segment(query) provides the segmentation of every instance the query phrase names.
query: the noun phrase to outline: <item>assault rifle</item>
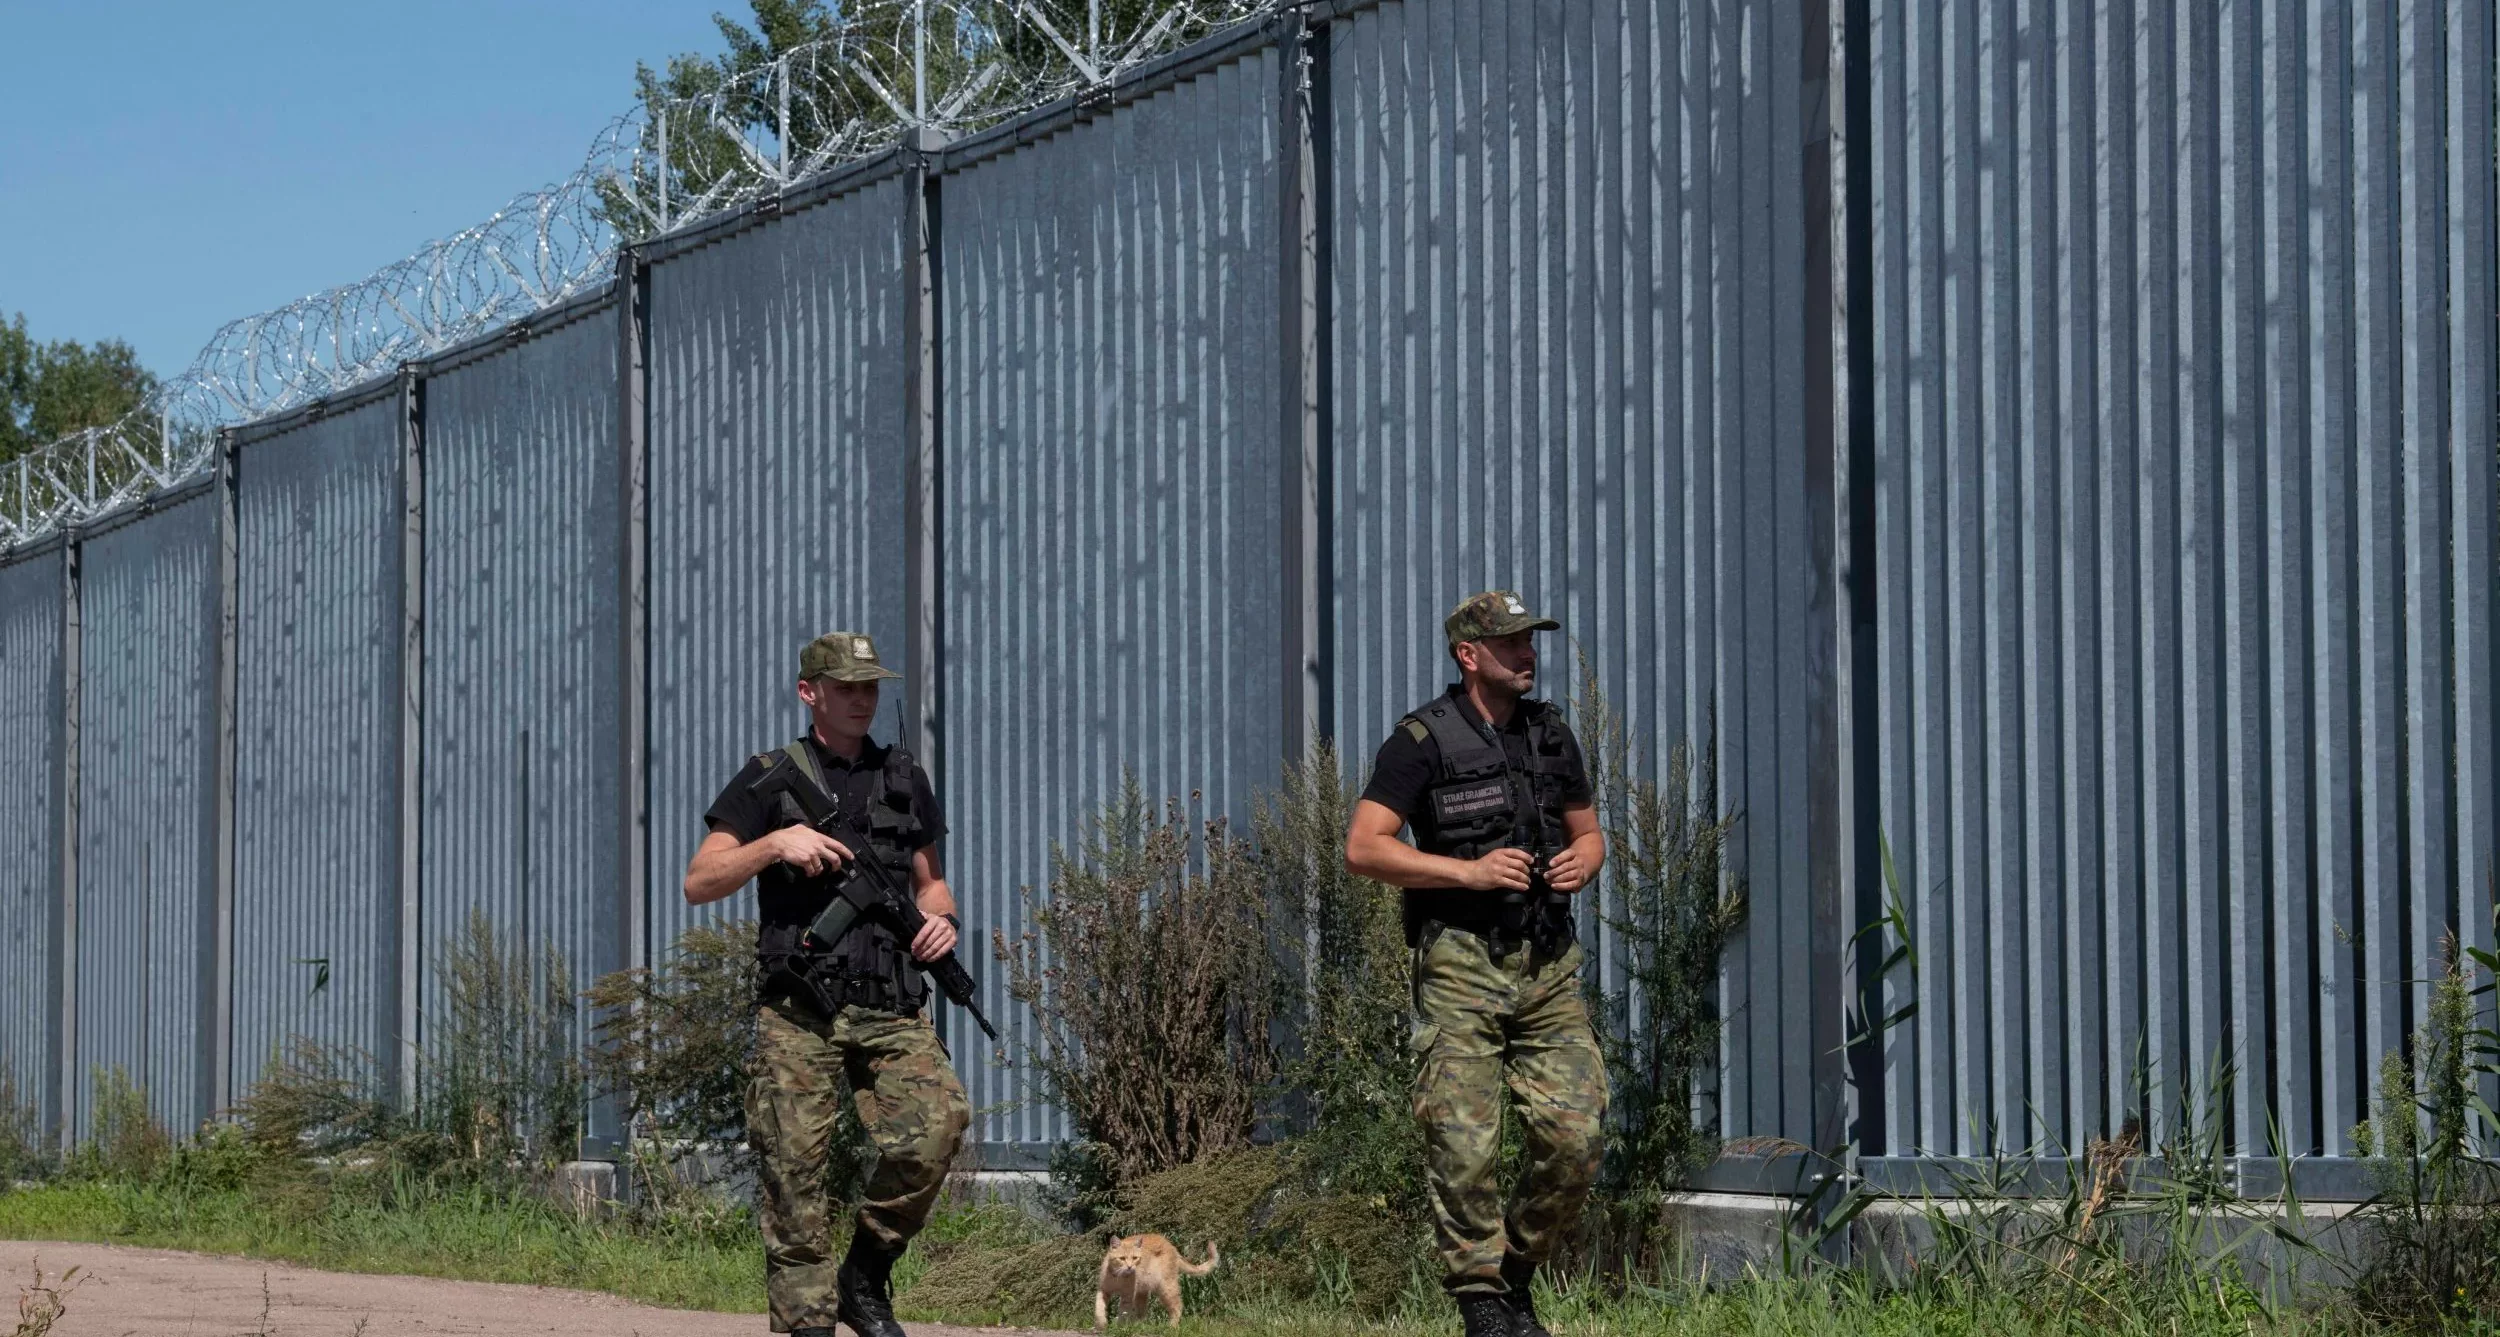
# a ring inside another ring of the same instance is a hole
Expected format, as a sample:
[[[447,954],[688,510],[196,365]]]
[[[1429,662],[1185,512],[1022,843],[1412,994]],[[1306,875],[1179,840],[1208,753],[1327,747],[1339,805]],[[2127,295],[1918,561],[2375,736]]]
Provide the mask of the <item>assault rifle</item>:
[[[833,878],[835,897],[810,925],[805,935],[813,947],[829,950],[862,918],[881,919],[900,936],[906,955],[928,918],[876,857],[864,832],[844,818],[820,785],[800,769],[786,752],[774,754],[774,761],[750,787],[750,793],[776,806],[784,820],[806,825],[842,843],[855,854]],[[993,1041],[999,1034],[977,1004],[977,983],[952,951],[930,963],[913,958],[913,965],[933,980],[948,999],[966,1010]]]

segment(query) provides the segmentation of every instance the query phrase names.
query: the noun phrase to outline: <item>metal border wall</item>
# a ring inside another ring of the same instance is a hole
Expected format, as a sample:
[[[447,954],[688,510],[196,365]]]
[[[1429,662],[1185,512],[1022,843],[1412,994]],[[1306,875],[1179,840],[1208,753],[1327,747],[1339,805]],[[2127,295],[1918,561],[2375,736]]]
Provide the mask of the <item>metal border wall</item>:
[[[952,822],[950,876],[964,905],[967,936],[986,959],[994,932],[1013,940],[1029,926],[1020,897],[1048,886],[1052,848],[1079,844],[1088,822],[1132,774],[1150,802],[1194,800],[1201,815],[1247,823],[1250,796],[1282,778],[1280,459],[1277,452],[1277,51],[1255,33],[1240,51],[1128,87],[1115,107],[949,150],[940,177],[939,302],[943,773]],[[1064,1116],[1028,1096],[1029,1072],[1013,1061],[961,1062],[992,1163],[1036,1163],[1066,1132]],[[1030,1018],[1009,999],[1004,965],[984,971],[985,1009],[1000,1021],[1008,1056],[1024,1053]]]
[[[2308,1192],[2368,1192],[2348,1131],[2368,1114],[2375,1066],[2419,1021],[2442,934],[2488,942],[2495,855],[2494,578],[2493,15],[2485,0],[2440,4],[1936,4],[1873,0],[1869,55],[1870,405],[1879,717],[1863,723],[1880,757],[1879,822],[1892,843],[1920,945],[1921,973],[1885,981],[1884,1009],[1916,1004],[1915,1020],[1887,1034],[1868,1150],[1895,1157],[2041,1150],[2067,1156],[2139,1119],[2155,1144],[2179,1130],[2182,1108],[2223,1119],[2241,1156],[2320,1156]]]
[[[1840,1140],[1838,865],[1809,838],[1834,805],[1830,422],[1810,414],[1822,364],[1807,354],[1819,288],[1808,282],[1807,143],[1824,135],[1804,75],[1823,64],[1823,38],[1796,4],[1744,2],[1674,13],[1628,0],[1546,8],[1487,0],[1391,0],[1327,31],[1328,256],[1331,598],[1326,610],[1330,726],[1360,766],[1401,715],[1451,679],[1440,620],[1467,592],[1508,586],[1561,619],[1571,640],[1548,651],[1543,694],[1567,698],[1586,654],[1652,774],[1677,744],[1714,749],[1722,804],[1744,817],[1736,863],[1751,888],[1751,923],[1725,963],[1723,1072],[1715,1112],[1726,1136],[1767,1135],[1826,1149]],[[1606,987],[1618,984],[1610,937],[1586,922]]]
[[[1711,745],[1754,910],[1725,968],[1721,1132],[1841,1146],[1844,942],[1885,909],[1878,840],[1896,852],[1924,973],[1858,984],[1912,1018],[1851,1058],[1863,1169],[1878,1182],[1931,1183],[1937,1157],[2074,1151],[2137,1115],[2157,1140],[2211,1087],[2251,1190],[2268,1185],[2276,1121],[2319,1197],[2366,1191],[2348,1144],[2376,1062],[2421,1018],[2429,956],[2446,930],[2487,942],[2500,810],[2495,654],[2494,18],[2488,3],[1849,0],[1844,41],[1825,2],[1342,0],[1228,33],[964,143],[917,141],[642,247],[603,297],[236,437],[229,603],[200,603],[235,697],[208,732],[234,739],[211,885],[233,1082],[298,1029],[408,1072],[422,936],[529,848],[501,818],[524,806],[515,720],[549,718],[582,803],[541,799],[534,726],[528,808],[596,854],[559,898],[575,918],[639,898],[566,949],[600,965],[647,961],[684,929],[752,906],[689,911],[673,890],[711,796],[743,756],[797,731],[790,656],[827,628],[868,630],[908,674],[878,732],[911,740],[938,775],[977,945],[1132,762],[1147,787],[1232,813],[1313,736],[1362,754],[1448,674],[1436,627],[1460,594],[1507,584],[1562,616],[1655,769],[1678,742]],[[104,978],[126,945],[74,949],[82,900],[109,937],[129,722],[117,553],[173,534],[157,516],[0,567],[0,764],[46,780],[0,797],[3,1042],[56,1126],[81,1056],[130,1028]],[[1002,1070],[966,1062],[997,1161],[1030,1164],[1062,1127]],[[1782,1170],[1739,1156],[1708,1187],[1793,1188]],[[1830,143],[1834,62],[1856,133]],[[1604,985],[1619,980],[1615,942],[1591,927]],[[633,699],[566,696],[586,676]]]
[[[401,990],[404,589],[406,552],[404,408],[396,382],[236,435],[239,574],[233,1013],[234,1083],[248,1086],[272,1051],[296,1036],[364,1052],[388,1079],[403,1072]]]
[[[753,914],[751,900],[691,910],[678,892],[681,873],[703,835],[702,814],[747,756],[794,739],[807,726],[793,692],[799,648],[831,629],[866,631],[906,673],[904,587],[906,389],[904,265],[905,175],[898,157],[844,175],[831,192],[652,248],[645,285],[647,370],[650,901],[648,953],[658,960],[686,926]],[[890,740],[905,704],[895,692],[875,731]]]
[[[60,1129],[62,1112],[60,1035],[63,794],[63,740],[66,544],[55,544],[0,566],[0,772],[23,780],[0,787],[0,1058],[22,1101],[36,1109],[47,1133]]]
[[[626,924],[617,913],[627,775],[616,765],[615,738],[622,722],[621,609],[616,578],[624,535],[614,454],[618,397],[614,301],[603,293],[420,367],[425,532],[419,891],[419,1044],[431,1043],[429,1019],[443,1015],[445,953],[475,911],[485,914],[505,950],[527,953],[534,979],[542,943],[562,960],[575,994],[629,961]]]
[[[213,784],[217,702],[218,513],[206,487],[154,500],[122,521],[76,535],[82,565],[78,826],[77,1043],[70,1067],[81,1085],[69,1092],[74,1137],[93,1133],[93,1073],[116,1068],[148,1093],[154,1114],[169,1128],[184,1133],[212,1114],[220,1097],[212,1088],[213,954],[199,949],[214,939],[216,834]]]

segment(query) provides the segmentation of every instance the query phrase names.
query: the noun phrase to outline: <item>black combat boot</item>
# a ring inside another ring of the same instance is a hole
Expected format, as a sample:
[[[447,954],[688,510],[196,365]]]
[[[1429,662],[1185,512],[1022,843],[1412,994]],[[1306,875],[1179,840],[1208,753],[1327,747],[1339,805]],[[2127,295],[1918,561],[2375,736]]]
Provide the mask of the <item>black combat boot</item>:
[[[1512,1312],[1503,1296],[1467,1295],[1457,1298],[1465,1337],[1515,1337]]]
[[[837,1274],[837,1321],[852,1328],[859,1337],[909,1337],[893,1316],[891,1301],[891,1271],[900,1251],[887,1252],[863,1232],[856,1232]]]
[[[1510,1312],[1514,1337],[1553,1337],[1539,1320],[1533,1304],[1533,1279],[1537,1266],[1513,1256],[1506,1256],[1502,1268],[1507,1288],[1504,1298]]]

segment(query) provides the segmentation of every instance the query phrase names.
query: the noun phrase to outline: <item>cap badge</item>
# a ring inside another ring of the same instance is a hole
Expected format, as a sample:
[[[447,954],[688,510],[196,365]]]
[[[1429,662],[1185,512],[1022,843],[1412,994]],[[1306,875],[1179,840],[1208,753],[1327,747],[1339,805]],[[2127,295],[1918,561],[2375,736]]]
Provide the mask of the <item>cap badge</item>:
[[[866,660],[874,660],[873,646],[867,637],[854,637],[853,642],[853,654],[855,658]]]
[[[1524,615],[1527,611],[1517,598],[1513,597],[1506,600],[1507,612],[1513,615]]]

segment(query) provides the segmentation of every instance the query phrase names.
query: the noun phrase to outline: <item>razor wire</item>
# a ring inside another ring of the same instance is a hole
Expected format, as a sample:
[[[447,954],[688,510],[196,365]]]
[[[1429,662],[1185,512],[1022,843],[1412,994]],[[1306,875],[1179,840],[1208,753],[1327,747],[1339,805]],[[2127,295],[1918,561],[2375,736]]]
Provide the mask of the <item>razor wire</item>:
[[[276,415],[351,388],[593,290],[611,278],[618,247],[685,227],[891,147],[919,129],[963,135],[1107,85],[1123,73],[1225,26],[1270,14],[1280,0],[847,0],[836,7],[836,32],[752,68],[683,67],[675,73],[704,85],[686,96],[645,101],[600,132],[580,167],[558,183],[520,194],[487,218],[366,277],[221,326],[187,368],[119,422],[67,436],[0,468],[0,552],[28,545],[214,471],[223,429]]]

